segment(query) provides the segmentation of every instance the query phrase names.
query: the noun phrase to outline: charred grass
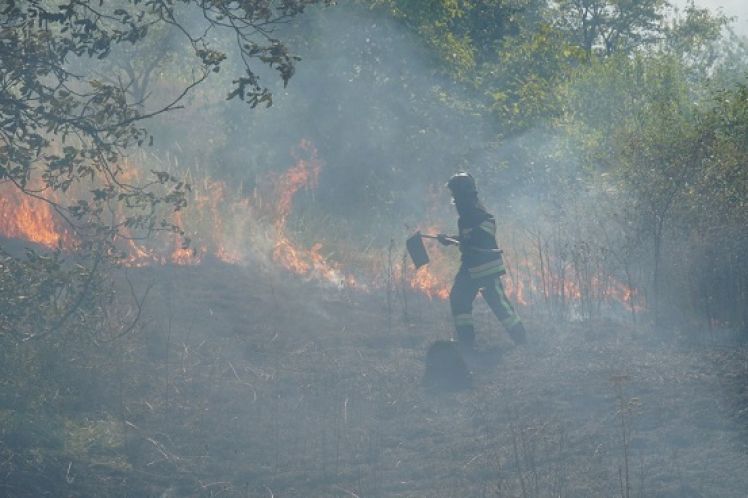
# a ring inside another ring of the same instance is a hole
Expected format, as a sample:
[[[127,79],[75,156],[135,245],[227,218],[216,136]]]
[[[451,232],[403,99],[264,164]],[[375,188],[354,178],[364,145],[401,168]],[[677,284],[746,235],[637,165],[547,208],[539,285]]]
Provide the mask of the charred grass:
[[[18,351],[18,369],[32,368],[35,381],[48,377],[56,389],[40,391],[8,378],[0,386],[0,496],[134,496],[318,497],[338,496],[481,497],[600,496],[743,497],[748,489],[748,392],[747,346],[712,340],[693,344],[671,339],[664,341],[611,320],[575,324],[540,318],[531,310],[524,310],[531,344],[515,349],[483,305],[476,309],[481,347],[500,359],[474,371],[473,390],[437,393],[420,386],[427,345],[451,335],[447,303],[410,296],[407,320],[399,303],[388,312],[386,296],[303,283],[291,276],[211,262],[197,267],[146,269],[133,276],[139,285],[155,282],[140,329],[113,343],[86,342],[36,356],[23,348]]]

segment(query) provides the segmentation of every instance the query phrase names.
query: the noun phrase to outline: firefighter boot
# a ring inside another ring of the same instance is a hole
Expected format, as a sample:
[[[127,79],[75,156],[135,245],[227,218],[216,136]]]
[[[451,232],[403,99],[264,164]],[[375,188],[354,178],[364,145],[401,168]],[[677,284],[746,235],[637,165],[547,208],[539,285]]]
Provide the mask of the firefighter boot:
[[[474,330],[472,326],[461,326],[456,329],[457,342],[461,352],[466,353],[474,352],[476,350],[475,343],[475,334]]]
[[[523,345],[527,343],[526,332],[524,326],[522,322],[518,322],[512,326],[507,331],[513,341],[517,345]]]

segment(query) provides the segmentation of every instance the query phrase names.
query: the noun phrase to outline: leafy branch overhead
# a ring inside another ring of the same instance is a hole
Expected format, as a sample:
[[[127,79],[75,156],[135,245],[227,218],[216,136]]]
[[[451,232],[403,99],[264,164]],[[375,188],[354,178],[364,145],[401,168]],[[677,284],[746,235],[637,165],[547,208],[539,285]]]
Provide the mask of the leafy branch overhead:
[[[235,79],[233,89],[227,89],[228,98],[238,97],[252,106],[271,103],[271,93],[256,73],[255,65],[267,65],[275,70],[286,85],[298,60],[273,34],[273,30],[318,0],[289,1],[273,4],[261,0],[237,2],[178,0],[125,0],[117,2],[72,1],[56,5],[37,0],[9,1],[0,13],[0,180],[10,182],[26,193],[33,193],[64,210],[51,194],[56,191],[72,193],[71,187],[88,182],[74,193],[90,202],[73,201],[72,210],[78,219],[97,214],[96,204],[117,201],[141,210],[136,214],[155,213],[154,205],[169,200],[172,208],[179,209],[185,198],[172,192],[155,192],[155,188],[183,191],[185,186],[171,179],[141,184],[124,179],[122,159],[131,147],[153,143],[145,125],[150,118],[180,108],[186,95],[227,63],[229,49],[238,54],[234,66],[244,72]],[[141,90],[135,100],[132,91],[137,76],[130,70],[131,81],[92,77],[98,67],[116,52],[148,43],[151,38],[163,39],[166,31],[176,44],[192,48],[191,75],[167,101],[156,102]],[[221,47],[218,40],[227,33],[235,40],[234,48]]]
[[[90,319],[98,313],[112,315],[106,309],[113,301],[107,289],[104,267],[124,256],[123,249],[131,239],[147,238],[157,232],[172,232],[186,246],[190,240],[174,220],[173,214],[186,206],[190,184],[167,171],[129,167],[128,160],[136,149],[154,143],[147,127],[153,118],[182,108],[188,95],[227,65],[237,73],[233,86],[225,89],[228,98],[238,97],[252,106],[272,103],[269,87],[256,73],[261,66],[271,67],[287,85],[299,58],[290,53],[274,32],[307,7],[325,0],[301,0],[224,2],[220,0],[120,0],[109,2],[90,0],[6,0],[0,7],[0,188],[13,199],[28,198],[46,204],[66,223],[79,269],[69,267],[60,251],[48,258],[32,252],[23,257],[0,248],[2,259],[0,286],[0,309],[17,311],[0,317],[0,333],[19,338],[40,337],[63,327],[85,329],[103,321]],[[166,95],[152,94],[153,75],[163,77],[164,66],[179,56],[180,75],[170,75]],[[40,290],[45,286],[57,291],[51,303]],[[38,298],[47,303],[40,314]],[[13,284],[20,279],[29,284],[24,287]],[[20,321],[30,324],[18,331]],[[22,317],[35,317],[33,323]]]

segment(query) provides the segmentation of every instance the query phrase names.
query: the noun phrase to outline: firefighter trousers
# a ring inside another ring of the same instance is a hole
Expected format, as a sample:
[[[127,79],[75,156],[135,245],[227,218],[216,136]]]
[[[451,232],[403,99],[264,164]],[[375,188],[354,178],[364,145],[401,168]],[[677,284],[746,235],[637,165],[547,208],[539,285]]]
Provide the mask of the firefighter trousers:
[[[475,335],[472,313],[473,302],[479,291],[492,311],[509,334],[515,343],[525,343],[525,330],[520,318],[509,301],[502,285],[499,274],[492,275],[476,279],[472,278],[464,264],[457,273],[453,286],[450,292],[450,303],[456,331],[456,339],[462,344],[470,348],[474,347]]]

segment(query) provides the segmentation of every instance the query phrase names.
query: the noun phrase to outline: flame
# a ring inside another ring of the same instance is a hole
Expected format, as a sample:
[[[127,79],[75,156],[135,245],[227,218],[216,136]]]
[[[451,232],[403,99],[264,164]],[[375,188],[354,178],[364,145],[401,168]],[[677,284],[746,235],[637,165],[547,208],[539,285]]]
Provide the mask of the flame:
[[[51,249],[61,246],[68,249],[74,247],[74,239],[63,225],[63,221],[56,214],[50,204],[41,200],[22,193],[13,185],[0,185],[0,232],[4,237],[23,239],[36,243]]]
[[[169,261],[176,265],[196,265],[202,262],[203,257],[206,251],[203,246],[193,247],[191,248],[183,246],[178,236],[174,236],[173,239],[172,244],[174,248],[169,256]],[[181,211],[177,211],[174,215],[174,223],[181,226],[184,225],[184,220]]]
[[[527,298],[525,294],[525,288],[522,282],[515,282],[514,280],[505,278],[502,282],[507,296],[511,299],[517,304],[522,306],[526,306],[529,304]]]
[[[644,309],[638,292],[609,275],[598,273],[586,279],[577,274],[572,264],[551,261],[554,271],[544,268],[539,268],[537,264],[528,258],[516,258],[517,251],[506,251],[510,254],[507,259],[517,263],[508,266],[508,273],[503,282],[508,296],[518,304],[525,306],[551,302],[555,302],[564,305],[584,302],[616,302],[628,309],[638,312]]]
[[[128,256],[121,264],[131,267],[139,267],[155,264],[172,264],[182,266],[194,266],[202,263],[208,255],[227,263],[238,264],[244,261],[241,252],[230,246],[224,220],[252,216],[247,199],[241,199],[231,204],[227,199],[228,186],[223,182],[206,178],[193,187],[192,194],[186,209],[176,211],[170,221],[183,229],[192,242],[188,247],[184,247],[184,237],[174,233],[138,243],[131,240],[127,241]],[[229,212],[224,212],[224,206],[229,206]],[[126,229],[122,235],[130,236]]]
[[[411,288],[424,294],[430,298],[437,298],[443,300],[449,299],[450,289],[450,282],[442,276],[435,274],[427,265],[417,270],[414,276],[411,278],[409,283]]]
[[[182,216],[182,211],[176,213],[174,222],[178,225],[183,227],[196,241],[191,249],[187,250],[177,247],[175,238],[175,248],[172,254],[172,262],[179,261],[178,254],[184,255],[185,251],[193,253],[189,264],[196,264],[202,261],[205,255],[210,254],[220,260],[229,263],[237,263],[241,261],[241,254],[229,246],[230,237],[227,231],[225,220],[245,216],[249,218],[253,216],[245,199],[234,202],[229,201],[229,189],[225,182],[205,178],[194,190],[192,202],[188,203],[188,215]],[[228,214],[222,209],[226,206],[230,206]],[[195,228],[190,228],[191,224],[195,224]]]
[[[355,277],[342,271],[340,265],[328,261],[322,254],[322,244],[318,242],[314,243],[308,250],[296,245],[287,234],[286,227],[288,217],[293,207],[293,199],[296,193],[303,188],[308,189],[317,187],[321,165],[316,149],[309,140],[302,140],[297,150],[292,154],[296,160],[295,165],[278,178],[276,183],[275,194],[277,201],[275,209],[274,224],[276,242],[272,254],[272,259],[286,269],[296,274],[313,277],[339,285],[353,287],[357,286]]]
[[[425,295],[430,299],[438,299],[445,300],[449,298],[450,291],[454,275],[456,271],[453,261],[455,258],[453,251],[439,250],[430,250],[433,248],[428,246],[428,250],[430,262],[413,273],[408,280],[408,284],[411,289]],[[423,233],[432,234],[440,233],[440,230],[434,225],[430,225],[420,231]],[[436,249],[441,249],[437,242],[430,239],[424,239],[424,243],[432,246]],[[403,272],[402,266],[398,266],[396,271]],[[410,266],[409,261],[404,264]]]
[[[313,144],[303,139],[292,153],[294,163],[286,172],[264,178],[267,188],[257,189],[249,196],[244,194],[241,187],[232,189],[224,182],[205,177],[193,183],[187,207],[174,213],[172,221],[183,229],[192,242],[188,248],[183,247],[184,237],[167,231],[149,240],[138,240],[124,229],[118,243],[128,254],[121,264],[133,267],[152,265],[199,265],[210,257],[232,264],[247,264],[250,256],[258,253],[260,244],[254,244],[260,235],[271,240],[270,258],[275,264],[293,274],[363,291],[383,287],[399,277],[403,286],[430,299],[447,300],[456,270],[457,256],[453,247],[443,250],[433,241],[427,241],[431,262],[414,272],[409,261],[392,263],[386,269],[381,255],[360,253],[360,248],[336,246],[337,261],[331,261],[321,241],[314,241],[304,246],[289,232],[288,223],[294,208],[294,200],[299,191],[317,188],[323,164]],[[521,247],[507,249],[505,256],[508,273],[502,280],[508,296],[518,306],[530,306],[546,302],[577,303],[590,298],[618,302],[635,311],[643,309],[637,292],[610,276],[595,275],[585,280],[576,275],[570,265],[551,261],[541,267],[530,258],[517,256],[528,252]],[[0,185],[0,236],[24,239],[51,248],[75,249],[75,241],[49,204],[19,192],[13,185]],[[120,170],[118,181],[137,183],[142,176],[138,165],[125,162]],[[431,201],[430,220],[444,219],[438,208],[443,204],[440,192],[435,189],[425,194]],[[425,225],[424,233],[438,233],[437,222]]]
[[[291,153],[296,160],[295,165],[283,174],[276,183],[277,204],[276,211],[275,227],[278,232],[284,233],[286,222],[293,206],[293,197],[301,188],[313,189],[317,187],[321,165],[316,148],[307,140],[302,140],[297,151]],[[299,152],[306,152],[309,156],[308,160],[300,156]]]

